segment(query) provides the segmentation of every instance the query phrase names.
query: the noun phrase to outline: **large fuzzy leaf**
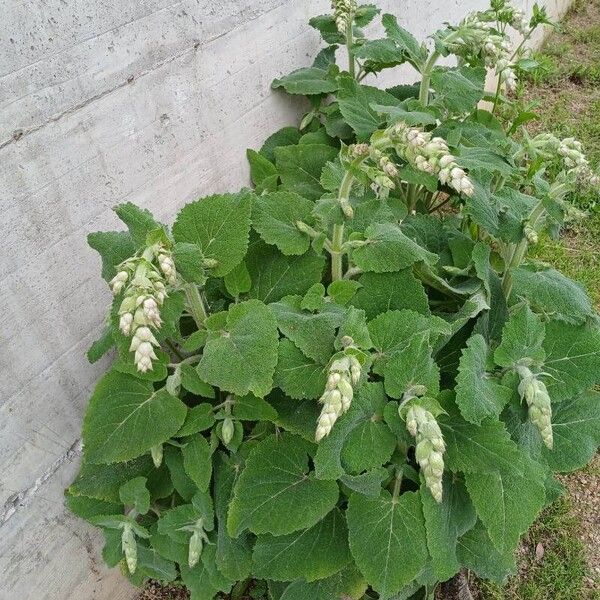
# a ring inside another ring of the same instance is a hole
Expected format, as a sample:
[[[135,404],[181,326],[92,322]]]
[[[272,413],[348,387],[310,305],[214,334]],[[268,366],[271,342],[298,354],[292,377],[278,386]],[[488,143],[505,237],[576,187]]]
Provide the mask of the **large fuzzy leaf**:
[[[320,182],[321,173],[326,163],[335,159],[338,153],[337,149],[325,144],[301,144],[292,146],[283,146],[275,148],[276,166],[282,181],[286,189],[312,200],[318,199],[324,192]]]
[[[305,530],[282,536],[259,535],[253,551],[253,572],[256,577],[281,581],[290,581],[301,579],[310,582],[328,577],[340,571],[351,559],[348,544],[347,528],[344,515],[337,508],[312,527]]]
[[[592,386],[600,380],[600,330],[594,327],[584,325],[574,326],[556,321],[552,321],[546,324],[546,334],[543,346],[546,356],[543,367],[545,374],[544,380],[551,398],[555,402],[565,399],[571,398]]]
[[[540,311],[571,323],[581,323],[594,312],[591,301],[582,286],[553,269],[549,268],[536,269],[531,267],[522,267],[514,270],[513,275],[514,286],[512,293],[514,297],[525,297],[531,305]]]
[[[423,261],[429,264],[433,264],[439,260],[437,256],[431,253],[406,236],[399,227],[391,223],[380,223],[369,226],[366,230],[366,244],[354,250],[352,254],[352,259],[356,265],[365,271],[371,271],[379,273],[397,271],[409,267],[416,262]]]
[[[474,526],[477,520],[476,514],[463,483],[449,476],[444,478],[443,495],[441,503],[436,502],[430,492],[422,487],[421,498],[427,534],[427,544],[432,560],[432,567],[438,580],[445,581],[454,575],[460,568],[461,564],[457,555],[457,539]]]
[[[268,193],[256,197],[253,204],[252,217],[253,228],[258,232],[263,240],[267,243],[276,245],[281,252],[286,255],[296,255],[303,254],[308,250],[310,242],[308,235],[300,231],[296,226],[296,221],[302,221],[309,224],[313,223],[312,210],[315,203],[292,192],[283,191]]]
[[[428,557],[425,528],[419,493],[408,492],[395,499],[385,489],[379,498],[372,498],[354,493],[350,498],[347,511],[350,545],[351,551],[357,565],[369,584],[379,593],[382,600],[390,598],[419,574],[426,564]]]
[[[502,385],[490,374],[486,370],[486,362],[488,351],[486,343],[482,335],[476,334],[469,339],[460,359],[459,370],[456,380],[456,402],[464,418],[468,421],[478,424],[487,417],[497,417],[512,395],[512,390]]]
[[[91,463],[108,463],[128,460],[140,456],[154,446],[165,442],[178,431],[185,419],[187,410],[185,405],[177,398],[168,393],[164,388],[154,392],[152,383],[112,370],[99,381],[91,398],[84,421],[83,438],[86,460]]]
[[[339,494],[336,482],[317,480],[309,469],[309,455],[313,446],[301,438],[290,434],[284,434],[280,436],[271,436],[260,442],[253,450],[247,460],[246,465],[234,488],[234,496],[229,508],[228,529],[231,535],[236,536],[246,529],[258,534],[269,533],[275,535],[283,535],[312,526],[325,516],[336,504]]]
[[[217,265],[212,272],[219,277],[225,275],[241,262],[246,252],[250,227],[251,199],[251,194],[247,192],[241,192],[237,194],[224,194],[209,196],[187,205],[180,211],[173,226],[173,236],[177,242],[195,243],[200,247],[205,257],[217,261]]]
[[[261,398],[271,391],[274,371],[277,362],[278,340],[277,324],[274,315],[263,303],[257,300],[250,300],[236,305],[232,305],[227,313],[219,313],[207,319],[206,324],[209,334],[198,369],[198,373],[203,381],[241,396],[252,393]]]

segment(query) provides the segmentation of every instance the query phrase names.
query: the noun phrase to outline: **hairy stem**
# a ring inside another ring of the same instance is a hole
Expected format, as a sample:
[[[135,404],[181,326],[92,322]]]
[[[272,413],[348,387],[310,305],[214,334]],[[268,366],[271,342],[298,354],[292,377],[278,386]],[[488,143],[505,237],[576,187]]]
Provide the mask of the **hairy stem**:
[[[512,291],[513,282],[512,275],[513,270],[519,266],[525,257],[528,249],[528,242],[525,237],[517,244],[512,246],[512,250],[502,281],[502,288],[505,296],[508,300]],[[534,208],[530,214],[528,221],[531,226],[534,227],[539,219],[543,214],[545,210],[543,202],[539,202]]]
[[[356,77],[355,62],[354,54],[352,48],[353,43],[352,22],[348,22],[346,29],[346,45],[348,57],[348,70],[350,75],[354,78]]]
[[[201,295],[197,285],[192,283],[184,284],[184,290],[186,297],[187,307],[195,322],[199,329],[203,327],[204,322],[208,315]]]
[[[429,94],[431,75],[434,66],[440,56],[439,52],[434,51],[429,57],[422,70],[422,78],[419,93],[419,101],[422,106],[427,106],[429,102]]]
[[[331,251],[332,263],[332,281],[341,280],[343,277],[342,256],[343,258],[342,249],[344,230],[344,224],[337,224],[333,226],[332,247]]]

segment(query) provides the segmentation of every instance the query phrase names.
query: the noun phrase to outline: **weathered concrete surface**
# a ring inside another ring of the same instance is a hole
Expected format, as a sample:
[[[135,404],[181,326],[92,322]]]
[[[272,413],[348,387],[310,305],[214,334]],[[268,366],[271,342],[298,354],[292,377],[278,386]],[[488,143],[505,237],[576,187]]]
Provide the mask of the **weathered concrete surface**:
[[[116,571],[107,574],[99,556],[100,538],[94,530],[64,512],[62,492],[76,473],[82,412],[93,384],[107,364],[88,365],[83,353],[100,330],[110,295],[99,277],[99,258],[85,245],[86,232],[120,226],[109,208],[128,199],[148,208],[167,223],[183,203],[218,190],[233,190],[248,181],[244,148],[257,147],[275,128],[295,122],[303,105],[269,89],[272,78],[308,63],[318,50],[318,34],[307,26],[309,16],[328,11],[328,0],[23,0],[0,0],[0,203],[2,246],[0,257],[0,379],[0,600],[122,600],[133,595]],[[468,10],[485,6],[485,0],[406,1],[384,0],[382,8],[399,14],[400,22],[422,39],[445,20],[456,21]],[[386,84],[413,77],[402,71],[384,75]],[[547,0],[551,12],[557,15],[566,0]]]

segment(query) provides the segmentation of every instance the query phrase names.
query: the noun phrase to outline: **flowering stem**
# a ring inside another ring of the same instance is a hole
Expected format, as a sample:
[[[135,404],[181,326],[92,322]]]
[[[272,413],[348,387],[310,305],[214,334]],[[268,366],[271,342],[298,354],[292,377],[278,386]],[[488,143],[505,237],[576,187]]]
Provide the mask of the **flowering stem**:
[[[342,247],[344,232],[344,224],[336,224],[333,226],[332,247],[331,251],[332,261],[332,281],[340,280],[343,278],[342,257]]]
[[[434,51],[430,56],[424,66],[422,72],[422,77],[419,94],[419,101],[423,106],[427,106],[429,101],[429,94],[431,75],[434,66],[440,56],[439,52]]]
[[[197,285],[192,283],[184,284],[184,289],[187,302],[187,306],[198,328],[202,328],[205,320],[208,315],[204,303]]]
[[[528,241],[525,236],[518,244],[514,245],[509,261],[502,280],[502,288],[505,296],[508,300],[512,291],[513,282],[512,279],[512,271],[520,265],[526,255],[528,248]],[[531,227],[534,227],[538,220],[542,215],[545,209],[543,202],[540,201],[534,208],[530,214],[528,221]]]
[[[350,21],[346,28],[346,43],[348,58],[348,70],[351,77],[354,78],[356,77],[355,66],[355,61],[353,52],[352,47],[353,43],[352,22]]]
[[[354,159],[346,170],[339,189],[338,195],[338,199],[341,208],[345,216],[351,218],[352,212],[352,208],[349,201],[349,196],[354,180],[353,171],[366,159],[368,155],[363,155]],[[342,249],[344,233],[344,224],[334,224],[330,251],[332,258],[332,282],[343,278],[342,258],[343,254],[343,249]]]

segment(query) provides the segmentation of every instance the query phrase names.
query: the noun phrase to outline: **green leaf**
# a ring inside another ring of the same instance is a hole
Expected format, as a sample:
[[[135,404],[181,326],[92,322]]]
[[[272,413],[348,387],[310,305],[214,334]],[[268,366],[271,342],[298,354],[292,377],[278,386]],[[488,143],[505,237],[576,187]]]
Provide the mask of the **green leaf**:
[[[423,110],[407,110],[406,103],[396,106],[388,106],[372,103],[371,108],[378,114],[385,115],[389,124],[402,121],[409,125],[432,125],[437,123],[437,117],[431,112],[426,112]],[[405,165],[399,171],[399,175],[402,179],[412,183],[419,183],[422,181],[431,192],[437,190],[437,177],[422,172]]]
[[[539,317],[529,309],[528,305],[523,305],[512,314],[503,329],[501,342],[494,352],[494,359],[497,365],[504,367],[513,367],[520,359],[529,358],[536,362],[542,362],[546,356],[542,346],[545,334],[545,327]]]
[[[212,453],[207,440],[200,434],[195,434],[185,445],[182,449],[184,470],[187,474],[201,491],[206,491],[210,483],[212,472]]]
[[[366,40],[365,43],[358,47],[355,53],[356,58],[365,59],[365,68],[370,72],[376,72],[401,64],[406,61],[406,55],[402,50],[398,48],[394,41],[389,39],[376,39],[374,40]]]
[[[224,276],[224,283],[227,290],[235,299],[242,294],[249,292],[252,286],[252,281],[247,267],[245,261],[242,261],[228,273]]]
[[[338,46],[336,45],[332,45],[324,48],[320,50],[313,61],[312,66],[318,68],[327,70],[331,65],[335,64],[335,56]]]
[[[366,470],[380,466],[389,460],[396,446],[396,438],[382,419],[382,413],[366,420],[361,420],[358,425],[348,435],[345,440],[342,452],[342,462],[348,472],[358,474]]]
[[[351,301],[352,305],[365,311],[368,320],[372,320],[378,315],[389,310],[409,309],[425,315],[429,315],[428,299],[422,284],[413,274],[411,268],[391,273],[377,273],[369,272],[361,275],[358,282],[361,286]]]
[[[152,536],[150,541],[153,548],[157,550],[162,556],[169,560],[182,564],[188,563],[188,545],[176,542],[168,536],[163,534],[155,533]]]
[[[406,268],[419,261],[423,261],[431,265],[435,264],[438,259],[437,255],[431,253],[406,236],[399,227],[391,223],[379,223],[369,226],[366,230],[366,244],[353,250],[352,255],[353,262],[364,271],[373,271],[379,273],[398,271]]]
[[[445,462],[451,471],[456,472],[496,473],[499,469],[509,473],[513,472],[518,475],[523,475],[525,471],[522,465],[525,457],[519,448],[511,439],[503,424],[495,419],[486,419],[478,426],[463,420],[454,406],[444,404],[444,409],[449,413],[449,417],[440,417],[439,421],[446,444]]]
[[[435,396],[439,390],[440,371],[432,357],[432,349],[430,344],[428,332],[421,332],[408,340],[406,345],[393,354],[385,363],[384,372],[384,377],[386,393],[393,398],[401,399],[404,394],[416,386],[424,386],[429,396]]]
[[[252,181],[255,186],[261,186],[265,181],[272,177],[278,177],[278,172],[275,166],[268,158],[252,149],[246,149],[246,155],[250,165],[250,173]]]
[[[139,247],[146,245],[147,234],[154,230],[161,228],[161,226],[147,209],[140,208],[132,203],[128,202],[115,206],[114,210],[117,215],[127,226],[134,244]]]
[[[304,355],[291,340],[284,338],[279,342],[278,361],[274,377],[274,384],[292,398],[299,399],[315,399],[320,397],[324,391],[327,378],[326,369],[322,363],[318,363]]]
[[[214,425],[215,421],[212,404],[203,403],[189,409],[185,420],[180,430],[177,432],[176,437],[184,437],[202,431],[209,429]]]
[[[582,286],[553,269],[549,268],[537,269],[533,268],[521,267],[513,271],[513,297],[525,297],[535,309],[571,323],[581,323],[594,312],[591,301]]]
[[[156,549],[138,545],[137,554],[137,564],[139,571],[147,577],[163,582],[171,582],[175,580],[178,574],[175,565],[172,561],[168,560],[162,556]]]
[[[74,496],[83,496],[115,504],[120,504],[119,489],[122,485],[131,479],[140,476],[149,477],[155,470],[150,457],[146,455],[125,463],[114,463],[106,465],[100,464],[90,464],[84,460],[79,473],[72,485],[68,489],[68,493]]]
[[[353,565],[328,578],[309,583],[301,580],[291,583],[285,590],[279,600],[358,600],[362,598],[366,590],[367,586],[363,578]]]
[[[384,373],[384,368],[387,361],[394,353],[399,352],[408,346],[413,337],[428,334],[430,343],[434,343],[438,336],[447,334],[450,330],[448,324],[440,318],[435,316],[425,316],[410,310],[391,310],[379,315],[369,323],[368,327],[372,342],[376,352],[374,366],[374,371],[379,374]]]
[[[380,497],[374,499],[358,494],[353,494],[348,502],[347,516],[351,551],[357,565],[369,584],[378,592],[382,600],[389,598],[416,577],[426,565],[428,558],[425,529],[419,494],[414,492],[408,492],[395,499],[384,489]]]
[[[86,460],[91,463],[108,463],[129,460],[147,452],[151,447],[163,443],[176,433],[184,422],[187,410],[185,405],[178,399],[168,393],[164,388],[154,392],[152,384],[122,373],[111,371],[99,381],[92,396],[84,419],[83,438]]]
[[[288,93],[293,94],[310,95],[331,93],[336,91],[338,87],[335,79],[330,76],[327,70],[316,67],[309,67],[307,68],[300,68],[285,76],[274,80],[272,84],[272,88],[284,88]]]
[[[207,333],[205,329],[201,329],[190,334],[181,344],[181,349],[186,352],[193,353],[200,349],[205,345],[207,337]]]
[[[202,380],[223,390],[242,396],[250,392],[260,397],[264,396],[272,389],[272,381],[277,361],[278,334],[276,321],[271,311],[259,300],[250,300],[239,304],[231,305],[225,319],[216,318],[220,315],[210,316],[206,321],[206,326],[209,331],[209,336],[201,359],[197,369]]]
[[[392,39],[398,47],[404,50],[410,59],[417,67],[421,65],[427,57],[427,51],[418,42],[410,32],[398,25],[396,16],[389,14],[384,14],[382,18],[382,23],[389,39]]]
[[[520,466],[521,474],[516,473],[513,469],[486,473],[475,472],[465,473],[466,485],[478,516],[485,526],[491,540],[500,553],[511,552],[516,549],[520,535],[526,531],[533,522],[545,504],[545,473],[539,465],[522,454]]]
[[[468,147],[460,145],[457,153],[459,166],[472,170],[478,170],[493,174],[498,174],[508,178],[512,175],[514,168],[503,156],[485,148],[479,147]]]
[[[277,418],[277,411],[265,400],[252,395],[247,395],[243,397],[236,397],[233,407],[233,416],[238,420],[261,421],[275,421]]]
[[[114,514],[122,512],[124,507],[119,503],[109,502],[83,496],[79,496],[73,495],[69,489],[66,494],[66,503],[70,511],[80,518],[90,521],[96,517],[101,515]]]
[[[279,302],[271,304],[270,307],[277,319],[277,324],[282,334],[292,341],[308,357],[322,364],[326,364],[334,353],[335,328],[340,325],[342,315],[337,312],[331,311],[316,313],[300,310],[301,298],[297,296],[289,296]]]
[[[197,243],[180,242],[175,244],[173,251],[173,256],[177,271],[187,282],[194,282],[202,285],[206,282],[207,276],[203,264],[204,256],[201,248]]]
[[[566,472],[573,471],[587,464],[596,452],[600,443],[600,394],[591,391],[572,399],[564,400],[553,407],[552,423],[554,442],[553,450],[551,451],[543,447],[542,452],[546,461],[553,471]]]
[[[198,489],[196,485],[187,474],[184,468],[182,450],[171,445],[165,445],[164,450],[164,460],[166,464],[173,483],[174,488],[181,497],[186,501],[190,501]]]
[[[427,535],[427,544],[432,560],[433,571],[439,581],[445,581],[449,579],[459,570],[461,565],[457,555],[457,539],[476,524],[477,517],[463,483],[450,476],[444,478],[443,500],[439,504],[422,484],[421,497]]]
[[[196,395],[206,398],[215,398],[215,393],[214,389],[200,378],[196,370],[192,365],[183,363],[180,367],[181,384],[185,389]]]
[[[339,509],[334,509],[312,528],[282,536],[263,535],[258,537],[253,553],[253,575],[259,578],[280,581],[290,581],[301,579],[310,582],[328,577],[338,572],[350,562],[351,558],[348,545],[348,536],[345,518]]]
[[[185,564],[180,565],[181,578],[185,586],[190,591],[190,600],[213,600],[220,590],[212,584],[209,572],[202,559],[191,569]]]
[[[359,5],[354,15],[354,21],[357,27],[361,28],[365,27],[371,23],[374,18],[380,13],[380,9],[376,5],[372,4],[365,4],[363,5]]]
[[[325,192],[320,183],[321,172],[326,163],[334,159],[338,153],[337,149],[325,144],[299,144],[301,145],[279,147],[275,149],[276,165],[284,186],[289,190],[311,200],[317,199]]]
[[[459,370],[456,380],[456,402],[464,418],[473,423],[478,424],[487,417],[497,417],[512,396],[512,390],[502,385],[490,374],[486,370],[486,364],[488,349],[484,337],[476,333],[469,339],[462,353],[459,364]]]
[[[379,497],[383,481],[388,478],[388,471],[383,467],[377,467],[373,469],[357,475],[342,474],[339,481],[353,491],[371,497]]]
[[[289,146],[298,144],[302,134],[297,128],[288,126],[280,129],[267,138],[260,150],[259,153],[269,160],[271,163],[275,163],[275,148],[282,146]]]
[[[440,103],[451,112],[461,114],[470,112],[477,103],[483,98],[486,72],[483,67],[472,67],[465,66],[457,68],[436,67],[433,71],[431,77],[431,84],[436,93],[435,103]]]
[[[91,345],[86,354],[89,362],[93,364],[102,358],[115,344],[111,327],[107,325],[104,329],[100,338],[94,341]]]
[[[328,285],[327,292],[328,296],[336,303],[342,305],[347,305],[355,295],[357,291],[363,285],[355,280],[337,280]],[[358,309],[363,307],[357,306]]]
[[[296,226],[296,221],[301,221],[310,225],[315,221],[312,216],[313,202],[304,198],[293,192],[281,191],[257,196],[253,203],[252,218],[252,225],[266,243],[275,245],[284,255],[298,255],[303,254],[309,249],[310,239],[308,235],[300,231]]]
[[[125,232],[95,232],[88,234],[87,239],[88,245],[100,254],[102,261],[102,270],[101,275],[108,282],[116,275],[117,271],[115,267],[125,260],[131,257],[135,253],[136,248],[129,233]]]
[[[314,473],[309,472],[309,455],[312,451],[313,446],[301,438],[287,433],[280,436],[271,436],[257,444],[248,457],[246,465],[235,486],[234,497],[230,505],[228,520],[228,529],[231,535],[239,535],[243,530],[248,529],[257,534],[268,533],[275,535],[283,535],[312,526],[325,516],[335,505],[339,494],[337,484],[332,481],[322,481],[315,479]]]
[[[546,335],[543,346],[546,354],[543,369],[545,374],[543,378],[551,398],[555,402],[571,398],[600,381],[600,330],[584,325],[577,326],[569,325],[556,321],[551,321],[546,324]]]
[[[222,453],[217,457],[215,468],[215,485],[214,490],[215,508],[218,525],[215,560],[217,568],[227,577],[233,580],[246,580],[250,575],[252,563],[252,540],[249,533],[242,533],[236,538],[230,537],[226,528],[228,507],[232,496],[233,488],[242,466],[239,458],[235,455],[228,457]]]
[[[136,477],[123,484],[119,489],[119,496],[122,503],[126,506],[133,507],[138,513],[143,514],[147,513],[150,507],[150,493],[146,486],[147,480],[145,477]]]
[[[188,204],[180,211],[173,226],[173,235],[176,242],[186,242],[198,244],[207,258],[216,260],[218,264],[211,272],[216,276],[222,276],[226,274],[241,262],[246,252],[250,227],[251,194],[245,191],[235,194],[225,194],[209,196]]]
[[[309,20],[309,25],[319,31],[325,41],[329,44],[345,43],[345,38],[339,31],[335,22],[335,20],[332,14],[326,14],[313,17]]]
[[[347,75],[339,78],[340,87],[337,96],[339,109],[347,123],[351,126],[359,139],[366,139],[383,124],[384,120],[371,108],[372,104],[387,106],[396,106],[399,102],[395,97],[382,90],[374,87],[361,85]]]
[[[313,400],[295,401],[284,395],[280,390],[275,390],[269,397],[270,404],[277,410],[278,416],[275,424],[280,428],[300,436],[310,443],[314,443],[316,422],[320,411],[318,403],[314,402]]]
[[[495,548],[490,539],[485,528],[480,522],[458,540],[457,553],[459,560],[463,566],[473,571],[480,577],[493,580],[503,584],[508,576],[516,571],[515,557],[512,551],[501,553]]]
[[[259,299],[266,303],[276,302],[285,296],[292,295],[304,295],[313,284],[320,282],[326,259],[311,251],[299,256],[284,256],[273,248],[261,242],[256,242],[251,247],[247,259],[247,265],[252,281],[252,288],[249,293],[249,297]]]

